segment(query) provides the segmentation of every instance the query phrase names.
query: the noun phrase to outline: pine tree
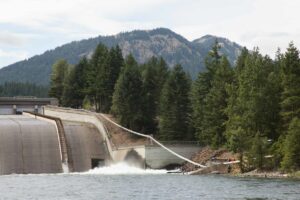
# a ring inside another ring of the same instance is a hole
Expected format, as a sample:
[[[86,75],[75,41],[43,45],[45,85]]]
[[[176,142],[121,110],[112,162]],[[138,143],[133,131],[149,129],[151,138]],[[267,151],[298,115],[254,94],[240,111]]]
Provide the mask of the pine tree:
[[[137,131],[141,131],[143,126],[142,105],[143,101],[142,100],[142,79],[138,64],[135,60],[131,54],[126,59],[125,66],[120,75],[115,86],[115,90],[113,96],[112,112],[118,119],[120,123],[124,126]]]
[[[236,82],[235,82],[227,88],[230,96],[226,110],[228,117],[226,124],[226,135],[228,142],[228,146],[233,150],[237,151],[243,155],[244,153],[253,149],[253,142],[255,135],[259,132],[261,138],[276,139],[278,138],[278,128],[280,103],[279,105],[280,88],[279,84],[280,80],[277,67],[272,60],[259,54],[258,50],[255,50],[249,54],[244,58],[243,66],[239,70],[235,69],[236,77]]]
[[[165,140],[188,140],[192,138],[190,131],[190,112],[191,114],[190,105],[190,100],[189,96],[190,90],[190,81],[180,65],[176,65],[171,72],[167,79],[162,91],[161,99],[160,104],[159,129],[159,135],[160,139]]]
[[[287,171],[295,171],[300,169],[300,142],[299,144],[300,138],[300,122],[299,118],[295,117],[294,117],[291,122],[289,126],[286,138],[284,144],[284,157],[282,163],[282,168]]]
[[[107,47],[100,43],[96,48],[90,62],[90,66],[88,72],[88,80],[89,86],[87,91],[89,96],[94,103],[96,108],[96,111],[101,112],[107,113],[110,111],[112,103],[112,97],[114,90],[115,84],[120,72],[123,67],[124,63],[121,50],[118,46],[114,47],[109,50]]]
[[[112,104],[112,98],[115,86],[116,83],[118,78],[121,71],[124,66],[124,61],[120,47],[117,44],[117,46],[110,49],[109,54],[109,67],[107,75],[107,83],[105,87],[107,88],[106,90],[107,104],[103,110],[105,112],[109,112],[111,108]]]
[[[250,164],[254,167],[259,169],[263,169],[265,165],[266,161],[265,162],[265,157],[267,150],[267,139],[261,136],[259,132],[258,132],[252,140],[252,144],[249,155],[250,159],[249,157]]]
[[[295,47],[293,43],[290,43],[286,53],[285,54],[283,59],[282,72],[282,85],[283,89],[281,107],[281,113],[283,126],[283,130],[287,130],[287,128],[289,124],[294,117],[296,117],[300,118],[300,65],[299,52],[297,48]]]
[[[83,101],[86,95],[87,79],[88,60],[84,57],[84,58],[80,60],[78,64],[74,66],[75,67],[70,70],[69,74],[66,79],[66,83],[64,89],[62,101],[64,106],[66,106],[76,108],[81,108],[82,106]]]
[[[245,66],[245,61],[247,57],[249,54],[249,52],[247,48],[245,47],[244,47],[241,52],[236,62],[236,66],[235,67],[236,73],[240,73],[244,68]]]
[[[67,61],[62,59],[63,60],[59,60],[53,65],[52,70],[50,86],[49,95],[50,97],[54,97],[58,99],[60,103],[62,102],[62,98],[64,87],[65,80],[67,76],[69,68],[69,63],[68,65]]]
[[[202,134],[206,136],[210,144],[215,147],[219,147],[225,143],[225,138],[224,134],[225,130],[225,123],[228,118],[224,110],[227,108],[228,97],[228,93],[226,90],[227,85],[231,84],[233,77],[233,72],[230,66],[229,62],[226,57],[222,57],[220,64],[216,67],[214,76],[211,84],[211,88],[204,100],[205,104],[203,108],[204,113],[203,117],[203,121]]]
[[[155,134],[157,131],[157,118],[159,110],[159,103],[161,91],[164,83],[166,79],[168,69],[163,59],[158,60],[157,58],[153,57],[143,66],[142,76],[143,82],[143,107],[142,112],[143,110],[144,133],[150,133]]]
[[[271,126],[271,122],[270,118],[274,118],[273,117],[274,112],[278,112],[278,104],[272,104],[278,94],[277,92],[271,93],[269,91],[272,86],[269,79],[270,76],[274,70],[274,66],[272,61],[267,57],[262,57],[257,50],[253,52],[254,53],[249,54],[246,60],[245,67],[240,74],[238,78],[238,91],[236,102],[238,109],[238,114],[241,119],[241,124],[248,133],[253,136],[259,131],[263,136],[269,136],[274,129]]]
[[[73,97],[74,99],[74,90],[73,85],[75,81],[75,71],[74,67],[73,67],[68,70],[68,73],[65,78],[63,91],[61,99],[61,105],[65,107],[75,107],[73,101],[74,103]]]
[[[210,143],[210,135],[204,135],[203,131],[204,129],[204,125],[203,121],[204,115],[204,108],[205,102],[204,100],[210,89],[210,77],[208,72],[200,72],[198,76],[198,77],[193,84],[192,89],[192,93],[191,100],[192,98],[193,116],[193,125],[195,129],[195,135],[198,140],[198,142],[204,145],[206,145]]]
[[[211,134],[207,134],[208,132],[204,130],[206,129],[204,119],[206,112],[205,113],[206,100],[205,100],[212,87],[212,84],[216,70],[220,65],[220,61],[221,57],[219,53],[220,46],[216,40],[211,50],[206,58],[205,62],[206,66],[206,71],[199,73],[198,77],[194,83],[192,89],[192,95],[191,100],[192,98],[193,116],[193,125],[195,129],[195,135],[200,143],[204,145],[210,145],[212,137]]]
[[[107,47],[102,44],[99,44],[96,48],[91,60],[90,63],[88,79],[89,85],[88,93],[96,107],[96,111],[101,112],[106,112],[110,109],[109,108],[110,103],[108,97],[107,87],[109,84],[109,75],[110,71],[109,64],[109,52],[107,48]]]

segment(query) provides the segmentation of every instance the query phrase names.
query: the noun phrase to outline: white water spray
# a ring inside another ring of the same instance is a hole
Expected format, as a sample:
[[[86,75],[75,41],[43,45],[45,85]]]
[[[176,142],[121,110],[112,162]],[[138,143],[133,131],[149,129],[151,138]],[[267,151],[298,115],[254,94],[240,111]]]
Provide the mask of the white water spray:
[[[62,163],[63,174],[64,173],[69,173],[69,170],[68,163]]]
[[[138,174],[136,175],[159,174],[166,174],[167,172],[167,170],[159,170],[147,169],[143,169],[133,166],[131,166],[124,162],[120,163],[119,163],[108,166],[95,168],[90,170],[86,172],[80,173],[83,174],[90,174],[109,175],[131,175]]]

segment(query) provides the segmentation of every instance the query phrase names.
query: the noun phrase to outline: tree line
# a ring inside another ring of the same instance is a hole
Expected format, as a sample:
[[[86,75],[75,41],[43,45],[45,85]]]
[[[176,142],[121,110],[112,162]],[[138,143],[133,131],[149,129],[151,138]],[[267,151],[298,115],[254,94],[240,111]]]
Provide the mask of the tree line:
[[[267,56],[263,56],[256,47],[252,52],[244,48],[234,66],[231,66],[226,56],[220,54],[220,45],[216,42],[205,59],[206,70],[199,73],[197,79],[193,81],[179,64],[169,68],[163,58],[152,58],[144,64],[138,64],[132,55],[123,58],[121,50],[118,46],[109,49],[100,43],[90,59],[82,58],[78,64],[74,66],[69,65],[65,60],[59,60],[53,66],[49,95],[58,98],[62,106],[91,109],[100,112],[113,114],[122,125],[134,130],[153,135],[162,140],[195,140],[204,145],[208,145],[216,148],[225,147],[240,154],[241,168],[246,171],[255,168],[265,169],[280,168],[289,171],[299,170],[300,166],[300,106],[300,61],[298,49],[291,42],[285,53],[278,51],[274,60]]]
[[[0,96],[5,97],[24,96],[47,97],[48,97],[48,86],[40,86],[35,84],[29,83],[11,82],[5,82],[4,84],[0,85]]]

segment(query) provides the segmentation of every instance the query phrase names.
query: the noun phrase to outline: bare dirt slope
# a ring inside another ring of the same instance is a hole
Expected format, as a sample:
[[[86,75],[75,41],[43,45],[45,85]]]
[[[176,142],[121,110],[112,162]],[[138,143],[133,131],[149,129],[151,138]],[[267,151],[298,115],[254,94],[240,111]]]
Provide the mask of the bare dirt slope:
[[[128,146],[132,146],[145,145],[150,143],[150,141],[148,139],[138,136],[133,135],[133,134],[126,131],[118,127],[104,119],[103,121],[110,135],[111,139],[111,140],[116,147]],[[116,123],[118,123],[116,119],[111,115],[107,114],[104,115]]]
[[[209,166],[213,163],[211,162],[221,162],[232,161],[237,160],[237,155],[230,152],[225,149],[219,149],[215,150],[209,147],[205,147],[198,152],[194,154],[191,158],[192,161],[199,163],[203,165]],[[182,168],[184,170],[182,171],[188,172],[197,170],[197,168],[196,166],[189,163],[185,163]],[[231,171],[236,171],[235,167],[233,167]]]

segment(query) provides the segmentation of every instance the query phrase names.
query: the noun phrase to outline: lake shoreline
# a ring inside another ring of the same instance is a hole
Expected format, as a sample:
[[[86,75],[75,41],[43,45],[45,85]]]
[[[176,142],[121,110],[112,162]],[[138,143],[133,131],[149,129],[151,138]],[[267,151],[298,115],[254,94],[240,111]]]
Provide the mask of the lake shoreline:
[[[280,171],[263,171],[255,170],[243,173],[237,172],[233,172],[229,173],[226,171],[226,167],[225,169],[222,169],[226,166],[222,165],[217,165],[213,167],[211,166],[206,169],[201,169],[193,171],[187,172],[190,175],[203,175],[216,174],[223,175],[231,177],[250,178],[252,177],[254,178],[279,179],[295,179],[300,180],[300,171],[295,172],[291,173],[284,173]]]
[[[255,170],[248,172],[244,173],[232,174],[228,174],[229,176],[240,177],[244,178],[245,177],[263,178],[268,178],[266,179],[272,178],[270,179],[274,178],[279,179],[277,178],[284,179],[295,179],[300,180],[299,172],[291,173],[283,173],[279,171],[264,171],[260,172],[256,170]]]

